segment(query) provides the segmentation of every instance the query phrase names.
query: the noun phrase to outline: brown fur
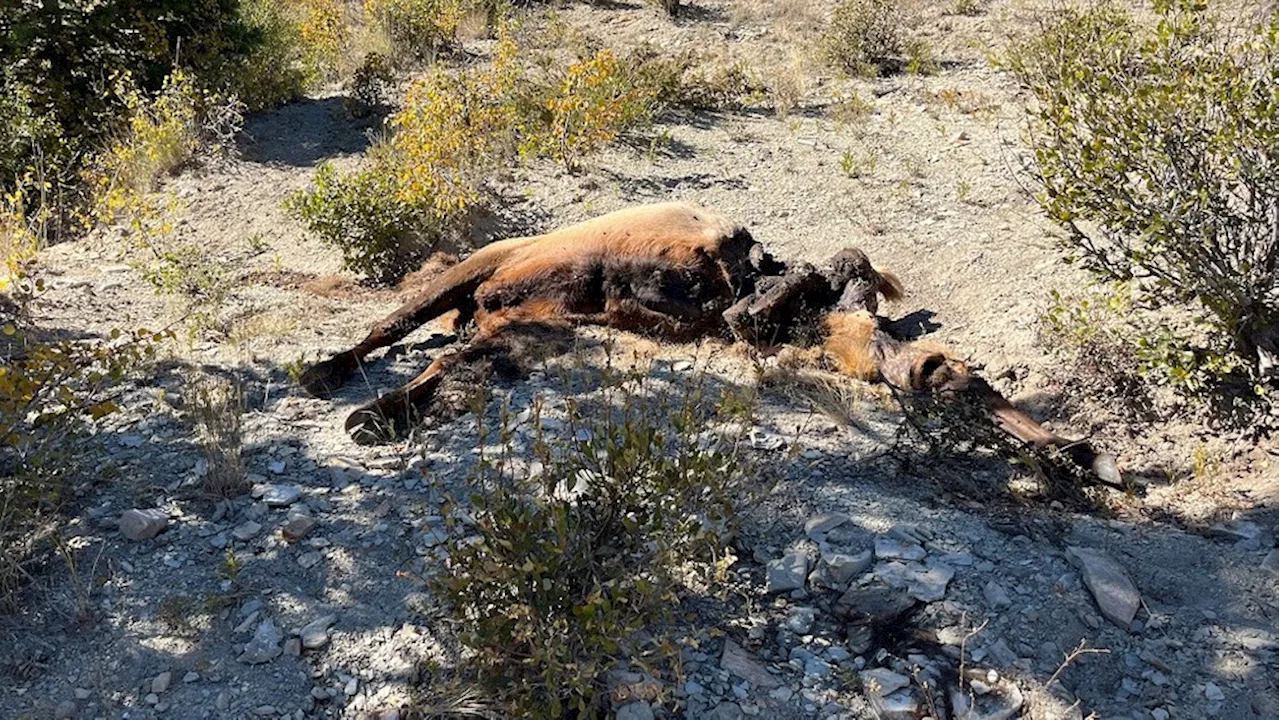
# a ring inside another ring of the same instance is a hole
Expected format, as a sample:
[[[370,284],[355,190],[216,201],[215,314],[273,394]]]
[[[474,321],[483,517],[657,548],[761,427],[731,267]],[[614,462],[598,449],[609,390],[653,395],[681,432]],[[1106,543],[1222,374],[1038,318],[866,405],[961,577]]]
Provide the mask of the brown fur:
[[[455,312],[459,329],[474,322],[475,334],[469,346],[437,358],[426,371],[402,388],[353,413],[346,425],[358,437],[376,438],[388,419],[410,420],[413,410],[429,400],[445,374],[467,363],[492,362],[504,355],[503,365],[536,346],[536,339],[565,334],[574,326],[598,325],[634,331],[661,339],[729,337],[763,348],[781,344],[822,346],[842,372],[868,381],[881,380],[904,390],[926,392],[960,388],[972,381],[968,369],[941,347],[931,343],[898,341],[882,329],[876,315],[878,295],[893,301],[904,294],[898,277],[873,267],[863,252],[851,248],[838,253],[823,272],[802,263],[789,268],[769,257],[744,228],[713,211],[683,202],[633,207],[538,236],[509,239],[490,244],[420,285],[403,306],[377,324],[361,344],[305,371],[301,384],[313,394],[326,395],[338,387],[373,350],[397,342],[413,329],[448,312]],[[991,390],[993,412],[1002,427],[1030,442],[1058,440]]]

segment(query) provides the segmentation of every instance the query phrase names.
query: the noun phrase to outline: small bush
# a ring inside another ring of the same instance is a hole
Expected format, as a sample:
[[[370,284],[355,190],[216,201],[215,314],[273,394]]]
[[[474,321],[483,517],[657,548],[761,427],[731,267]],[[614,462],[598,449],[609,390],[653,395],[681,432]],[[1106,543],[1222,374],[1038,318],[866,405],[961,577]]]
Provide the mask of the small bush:
[[[190,401],[198,442],[206,463],[203,485],[206,492],[219,497],[233,497],[245,491],[248,487],[242,460],[242,417],[244,410],[244,401],[241,389],[233,383],[206,376],[193,378],[189,385],[192,394]]]
[[[391,42],[395,57],[410,57],[418,61],[433,61],[440,52],[454,42],[459,25],[468,12],[470,3],[465,0],[365,0],[364,6],[366,14],[386,33]]]
[[[372,52],[366,55],[354,72],[350,84],[350,96],[346,108],[354,117],[364,117],[378,112],[389,104],[396,80],[394,70],[386,57],[380,53]]]
[[[835,67],[853,75],[872,75],[886,73],[900,68],[907,40],[904,29],[905,19],[899,0],[844,0],[836,8],[822,40],[822,50],[829,63]]]
[[[436,574],[431,585],[459,623],[462,641],[474,651],[475,675],[502,700],[513,717],[593,717],[605,709],[604,673],[634,661],[654,671],[671,670],[678,653],[666,626],[680,600],[678,587],[685,572],[708,572],[724,554],[723,539],[745,470],[731,440],[741,429],[715,428],[714,399],[694,385],[675,401],[651,397],[643,381],[636,379],[613,386],[605,379],[605,407],[586,421],[584,411],[570,404],[570,437],[589,438],[577,441],[558,440],[538,434],[533,448],[542,472],[512,477],[501,473],[503,457],[487,459],[474,482],[487,490],[471,498],[475,535],[454,544],[447,573]],[[535,407],[530,426],[540,428],[540,408]]]
[[[308,0],[298,3],[281,0],[242,0],[240,14],[254,41],[242,62],[235,68],[229,87],[250,109],[257,110],[300,97],[337,71],[345,44],[345,18],[343,8],[337,0]]]
[[[651,121],[655,113],[658,88],[651,85],[632,82],[612,51],[603,50],[590,57],[573,62],[549,84],[540,101],[543,117],[543,125],[527,135],[522,145],[522,152],[548,156],[562,163],[569,169],[576,168],[582,156],[600,146],[614,141],[622,131]]]
[[[1049,19],[1036,37],[1013,48],[1004,63],[1035,98],[1028,125],[1043,208],[1068,232],[1062,244],[1071,258],[1107,281],[1132,282],[1144,307],[1186,303],[1209,320],[1208,332],[1220,336],[1202,345],[1207,352],[1229,347],[1232,358],[1205,359],[1218,369],[1234,363],[1262,372],[1274,372],[1277,344],[1277,110],[1277,24],[1230,29],[1200,5],[1180,1],[1157,3],[1155,27],[1145,27],[1118,6],[1104,5],[1083,11],[1065,10]],[[1185,346],[1176,356],[1195,351]]]

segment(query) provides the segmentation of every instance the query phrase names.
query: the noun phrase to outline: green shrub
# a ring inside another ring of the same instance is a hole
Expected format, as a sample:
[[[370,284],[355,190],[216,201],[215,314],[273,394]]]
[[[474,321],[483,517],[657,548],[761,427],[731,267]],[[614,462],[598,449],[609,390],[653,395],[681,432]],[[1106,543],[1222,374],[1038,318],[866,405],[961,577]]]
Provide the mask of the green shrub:
[[[1038,329],[1041,341],[1068,364],[1060,380],[1071,390],[1068,395],[1102,401],[1113,413],[1136,420],[1165,417],[1184,409],[1199,410],[1207,408],[1216,411],[1215,424],[1228,425],[1253,420],[1257,409],[1249,410],[1249,403],[1264,390],[1241,385],[1241,361],[1231,350],[1228,339],[1203,316],[1179,307],[1177,312],[1155,312],[1134,306],[1131,283],[1102,284],[1079,297],[1068,298],[1053,290],[1051,307],[1041,316]],[[1207,407],[1204,400],[1215,400]]]
[[[390,101],[396,78],[391,64],[385,56],[379,53],[371,52],[366,55],[354,72],[350,84],[350,93],[346,108],[354,117],[364,117],[376,112],[385,107]]]
[[[506,451],[481,463],[473,483],[484,490],[471,497],[472,534],[451,547],[448,571],[435,575],[430,585],[458,622],[463,643],[474,651],[474,674],[504,703],[513,717],[596,717],[604,708],[603,674],[633,662],[652,671],[669,670],[678,653],[666,625],[680,601],[679,582],[685,574],[713,573],[717,561],[725,557],[724,537],[745,470],[732,440],[741,430],[739,425],[716,426],[715,399],[694,382],[675,400],[652,396],[648,384],[636,377],[615,385],[606,377],[602,409],[589,414],[571,402],[568,436],[588,439],[552,439],[538,431],[533,450],[542,471],[514,476],[500,471],[511,454],[511,431],[503,431],[498,439]],[[534,405],[530,427],[541,428],[541,407]]]
[[[3,69],[4,100],[0,101],[0,161],[0,182],[8,188],[10,179],[37,165],[60,194],[78,186],[79,161],[115,129],[113,119],[120,106],[118,97],[100,92],[103,80],[128,73],[146,93],[159,91],[165,79],[179,64],[211,86],[224,85],[253,45],[253,35],[240,17],[236,0],[106,0],[102,2],[13,2],[0,4],[0,65]]]
[[[1229,28],[1202,7],[1182,0],[1158,3],[1155,26],[1144,26],[1118,6],[1104,5],[1083,11],[1065,10],[1051,18],[1037,36],[1013,48],[1004,63],[1035,98],[1029,128],[1042,206],[1068,233],[1062,244],[1071,258],[1106,280],[1134,283],[1142,306],[1185,304],[1208,318],[1210,338],[1200,349],[1213,355],[1228,347],[1230,356],[1202,358],[1215,370],[1236,365],[1273,371],[1277,345],[1277,92],[1276,19],[1266,26]],[[1198,351],[1185,346],[1153,353],[1182,358]]]
[[[907,40],[904,28],[905,17],[899,0],[844,0],[836,8],[821,42],[823,54],[834,67],[854,75],[875,75],[900,69]]]
[[[413,267],[434,247],[445,238],[454,216],[429,207],[419,207],[401,200],[393,179],[375,162],[371,168],[342,176],[327,162],[318,169],[311,188],[290,198],[287,207],[324,241],[342,251],[345,268],[367,275],[376,282],[391,282]]]
[[[677,105],[706,107],[737,95],[746,73],[731,69],[722,76],[696,73],[692,55],[666,59],[646,50],[621,61],[610,50],[601,50],[564,63],[548,55],[526,59],[512,37],[503,31],[490,66],[455,70],[436,68],[410,86],[400,110],[387,119],[388,134],[369,151],[366,167],[344,175],[327,166],[321,168],[312,187],[293,196],[287,206],[323,241],[342,251],[346,267],[379,282],[393,281],[446,241],[459,241],[466,235],[472,210],[483,200],[483,184],[493,169],[520,159],[551,158],[573,171],[590,152],[652,122],[664,109]]]

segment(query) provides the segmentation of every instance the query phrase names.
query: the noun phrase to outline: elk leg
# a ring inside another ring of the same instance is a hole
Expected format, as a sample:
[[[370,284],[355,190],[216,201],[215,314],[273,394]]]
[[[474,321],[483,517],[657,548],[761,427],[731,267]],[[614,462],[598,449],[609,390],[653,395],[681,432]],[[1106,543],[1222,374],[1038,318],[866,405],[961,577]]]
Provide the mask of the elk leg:
[[[486,362],[512,373],[522,371],[519,360],[559,352],[568,330],[565,325],[552,322],[530,322],[512,321],[487,329],[464,348],[440,356],[422,373],[405,385],[352,412],[345,421],[345,429],[358,444],[370,444],[394,440],[415,423],[422,408],[430,402],[450,372],[471,364]]]
[[[983,379],[972,374],[964,364],[953,358],[939,345],[925,341],[902,342],[881,329],[876,318],[866,311],[850,313],[832,313],[825,321],[828,334],[826,348],[843,372],[869,380],[879,379],[901,390],[917,393],[937,393],[960,400],[965,395],[978,398],[997,427],[1018,440],[1039,448],[1056,447],[1066,453],[1075,464],[1089,471],[1104,484],[1119,486],[1123,479],[1113,456],[1098,452],[1086,441],[1072,441],[1052,433],[1006,399]]]
[[[364,340],[350,350],[338,353],[326,360],[313,365],[301,375],[300,384],[309,393],[317,397],[330,397],[360,365],[366,356],[375,350],[394,344],[425,323],[453,309],[460,310],[459,327],[465,326],[476,309],[473,294],[479,283],[470,277],[460,282],[447,272],[434,281],[395,311],[374,326]]]

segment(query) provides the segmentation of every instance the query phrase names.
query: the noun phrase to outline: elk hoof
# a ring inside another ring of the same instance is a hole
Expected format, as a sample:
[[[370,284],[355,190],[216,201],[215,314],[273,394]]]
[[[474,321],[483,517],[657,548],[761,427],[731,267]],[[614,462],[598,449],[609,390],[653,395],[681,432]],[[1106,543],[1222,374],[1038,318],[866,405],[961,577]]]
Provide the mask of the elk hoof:
[[[393,392],[351,413],[345,423],[345,428],[350,437],[359,445],[371,445],[395,441],[401,436],[409,421],[409,407],[407,399],[403,392]]]
[[[318,398],[329,398],[342,386],[347,378],[356,369],[357,361],[348,352],[340,355],[336,355],[328,360],[315,364],[302,373],[299,383],[306,392]]]

